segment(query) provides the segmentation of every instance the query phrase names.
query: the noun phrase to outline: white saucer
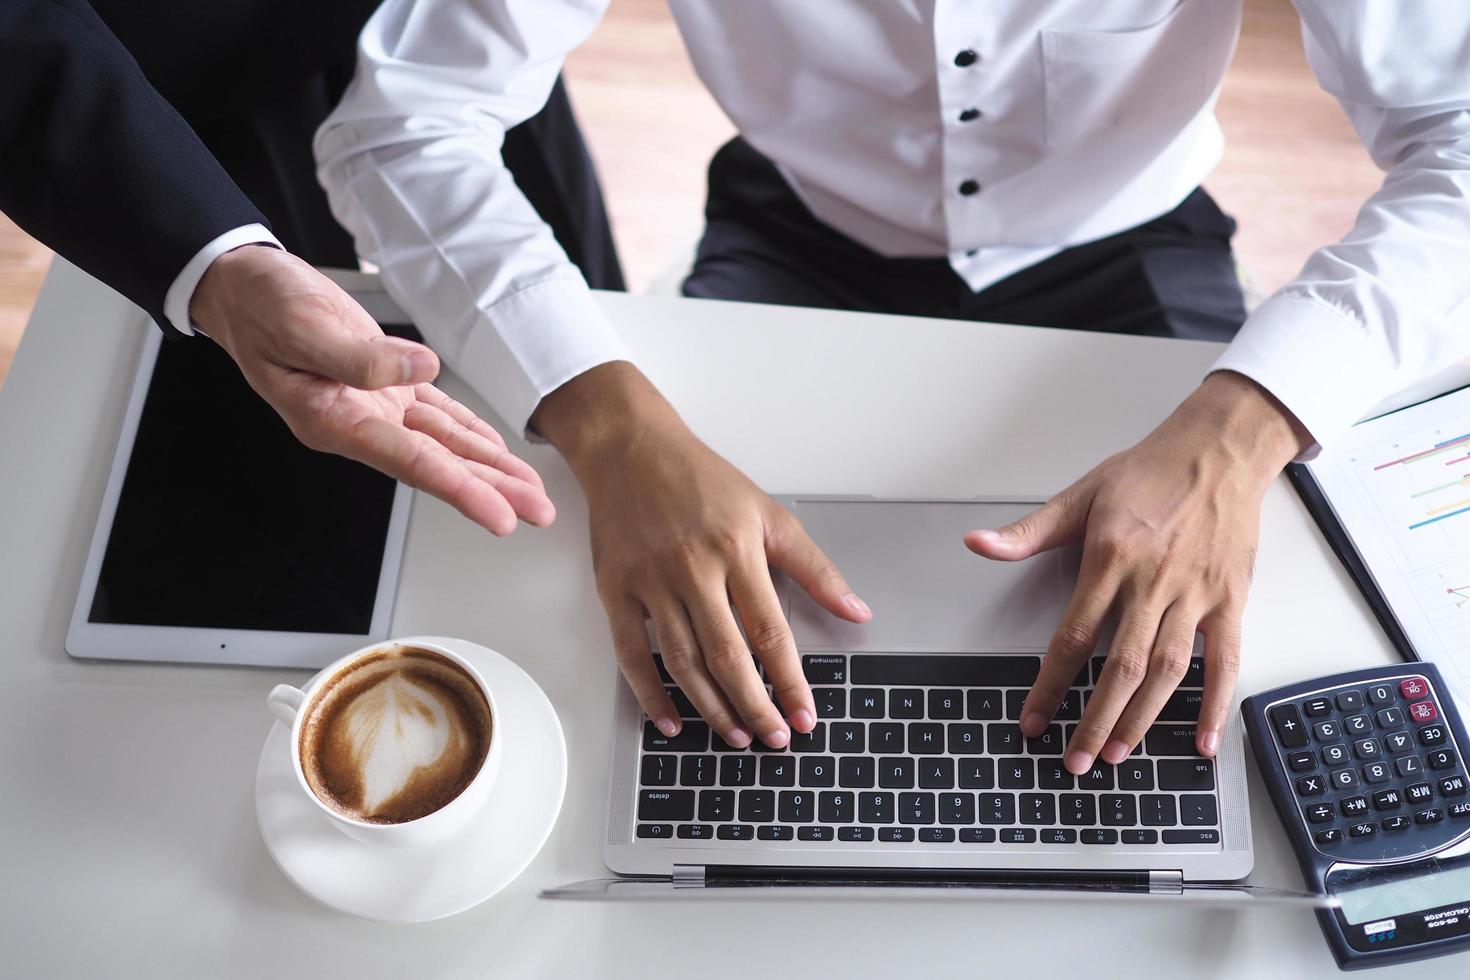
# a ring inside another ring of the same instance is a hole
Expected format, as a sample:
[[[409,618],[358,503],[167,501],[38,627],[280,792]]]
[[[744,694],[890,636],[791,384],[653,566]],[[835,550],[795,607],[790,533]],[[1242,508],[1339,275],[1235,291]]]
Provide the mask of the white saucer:
[[[376,848],[351,839],[336,828],[304,793],[294,774],[287,727],[278,722],[271,726],[255,776],[257,818],[267,849],[288,879],[321,903],[344,912],[380,921],[419,922],[454,915],[487,900],[515,879],[540,851],[555,824],[564,796],[567,768],[565,741],[555,710],[531,677],[501,654],[467,641],[440,637],[415,637],[450,648],[474,664],[493,691],[508,740],[502,745],[502,765],[485,810],[453,837],[427,848]]]

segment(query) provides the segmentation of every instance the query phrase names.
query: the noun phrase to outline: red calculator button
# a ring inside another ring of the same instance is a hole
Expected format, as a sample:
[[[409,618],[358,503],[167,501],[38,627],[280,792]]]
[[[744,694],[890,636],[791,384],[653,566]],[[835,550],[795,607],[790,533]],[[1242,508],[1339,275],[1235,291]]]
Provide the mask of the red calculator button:
[[[1410,705],[1408,709],[1410,716],[1415,723],[1422,724],[1436,720],[1438,716],[1437,707],[1432,701],[1422,701]]]
[[[1412,700],[1425,697],[1428,693],[1428,684],[1421,678],[1416,677],[1401,681],[1399,687],[1404,698]]]

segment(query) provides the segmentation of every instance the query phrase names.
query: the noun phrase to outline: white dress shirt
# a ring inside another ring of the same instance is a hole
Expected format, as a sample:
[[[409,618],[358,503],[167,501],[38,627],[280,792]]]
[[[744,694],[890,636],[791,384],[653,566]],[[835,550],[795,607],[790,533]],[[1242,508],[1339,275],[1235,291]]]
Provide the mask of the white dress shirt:
[[[1174,208],[1214,168],[1223,146],[1212,109],[1239,32],[1240,0],[883,0],[668,0],[698,74],[745,137],[774,162],[799,197],[827,224],[886,256],[943,256],[976,291],[1065,248],[1139,225]],[[336,215],[441,356],[511,425],[522,430],[542,397],[577,374],[627,353],[588,295],[584,281],[515,185],[499,154],[504,131],[541,107],[567,54],[593,31],[608,0],[386,0],[362,33],[356,78],[315,139],[319,173]],[[1316,252],[1298,278],[1257,309],[1215,367],[1242,372],[1273,392],[1322,443],[1339,434],[1382,396],[1470,352],[1470,4],[1388,3],[1375,0],[1298,0],[1309,58],[1324,88],[1339,98],[1386,177],[1345,240]]]

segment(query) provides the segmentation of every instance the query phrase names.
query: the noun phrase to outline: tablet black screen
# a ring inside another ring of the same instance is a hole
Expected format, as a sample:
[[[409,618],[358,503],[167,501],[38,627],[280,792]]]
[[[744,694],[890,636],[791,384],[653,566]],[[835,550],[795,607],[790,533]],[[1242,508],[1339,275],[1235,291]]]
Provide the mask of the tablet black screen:
[[[201,337],[162,344],[152,376],[88,618],[98,623],[359,634],[369,633],[395,491],[395,482],[363,465],[302,447],[276,413],[250,389],[231,359],[213,342]]]

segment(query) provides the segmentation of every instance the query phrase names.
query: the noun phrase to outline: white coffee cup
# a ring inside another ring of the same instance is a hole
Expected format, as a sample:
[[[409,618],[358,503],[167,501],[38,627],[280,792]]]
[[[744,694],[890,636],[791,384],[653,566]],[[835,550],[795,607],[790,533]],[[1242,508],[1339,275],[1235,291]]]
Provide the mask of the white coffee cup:
[[[499,770],[505,733],[493,694],[477,669],[461,656],[437,644],[415,640],[409,642],[389,641],[372,645],[351,653],[326,667],[302,689],[282,684],[275,687],[267,697],[267,704],[275,717],[290,728],[290,748],[295,776],[300,789],[343,833],[364,843],[397,847],[416,847],[442,840],[462,828],[483,809]],[[313,697],[328,686],[332,679],[365,657],[390,651],[399,647],[427,650],[456,664],[472,678],[483,694],[490,709],[491,735],[488,751],[479,771],[460,794],[439,809],[415,819],[397,823],[374,823],[355,819],[334,809],[318,797],[307,780],[301,756],[301,726]]]

